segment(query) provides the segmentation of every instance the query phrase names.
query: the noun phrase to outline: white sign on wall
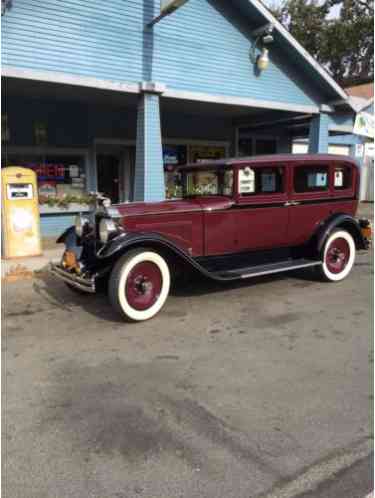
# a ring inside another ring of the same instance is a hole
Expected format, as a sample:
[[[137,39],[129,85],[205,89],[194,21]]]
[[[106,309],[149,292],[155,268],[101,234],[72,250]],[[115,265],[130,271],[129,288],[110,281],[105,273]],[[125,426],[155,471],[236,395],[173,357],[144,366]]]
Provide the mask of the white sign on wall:
[[[375,126],[374,117],[372,114],[365,112],[359,112],[356,116],[353,132],[354,134],[367,137],[374,138],[374,132]]]

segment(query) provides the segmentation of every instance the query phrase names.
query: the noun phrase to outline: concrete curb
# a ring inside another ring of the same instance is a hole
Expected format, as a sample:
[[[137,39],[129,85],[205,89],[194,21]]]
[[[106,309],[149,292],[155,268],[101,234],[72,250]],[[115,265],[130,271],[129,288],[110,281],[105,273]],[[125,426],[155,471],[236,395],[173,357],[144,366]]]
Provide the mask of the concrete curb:
[[[13,282],[21,280],[25,280],[33,278],[34,274],[38,272],[42,272],[48,269],[50,261],[54,260],[58,260],[61,258],[64,248],[55,249],[45,250],[42,256],[4,260],[1,261],[1,278],[3,282]]]

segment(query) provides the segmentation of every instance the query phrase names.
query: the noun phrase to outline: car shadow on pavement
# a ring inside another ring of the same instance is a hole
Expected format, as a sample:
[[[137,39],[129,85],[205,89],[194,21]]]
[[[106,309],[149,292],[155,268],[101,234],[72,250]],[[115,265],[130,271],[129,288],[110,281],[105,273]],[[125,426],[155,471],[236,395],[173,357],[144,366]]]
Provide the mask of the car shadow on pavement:
[[[94,294],[87,294],[76,292],[54,277],[48,272],[41,272],[36,275],[33,285],[34,292],[49,303],[53,307],[59,308],[64,311],[73,312],[79,307],[95,317],[115,323],[125,323],[122,318],[111,306],[105,293],[101,292]]]
[[[177,283],[172,286],[171,291],[171,295],[178,297],[190,297],[204,295],[214,293],[221,293],[229,290],[245,288],[251,288],[254,286],[276,282],[288,279],[292,279],[300,281],[306,281],[306,286],[309,286],[309,282],[312,284],[317,282],[317,278],[313,271],[307,269],[305,270],[299,270],[262,276],[246,279],[237,280],[226,282],[217,282],[204,277],[200,275],[195,274],[185,279],[183,283]]]
[[[67,287],[64,283],[59,281],[47,272],[41,272],[37,274],[33,284],[33,291],[52,306],[68,312],[74,312],[78,307],[97,318],[115,323],[124,323],[122,316],[115,311],[110,304],[104,289],[94,295],[78,293]],[[230,290],[245,288],[245,287],[252,288],[253,286],[265,284],[292,278],[301,281],[305,280],[307,286],[314,283],[314,277],[311,271],[301,271],[296,271],[265,276],[248,279],[229,282],[216,282],[199,275],[194,274],[172,285],[170,295],[176,298],[197,297],[216,293],[220,295]]]

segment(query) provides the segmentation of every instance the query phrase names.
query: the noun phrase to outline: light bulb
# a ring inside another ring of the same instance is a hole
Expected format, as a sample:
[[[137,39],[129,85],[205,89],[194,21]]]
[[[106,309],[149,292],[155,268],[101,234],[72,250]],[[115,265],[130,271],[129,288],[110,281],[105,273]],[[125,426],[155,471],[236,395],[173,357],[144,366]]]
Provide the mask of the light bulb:
[[[260,71],[263,71],[267,69],[269,64],[269,58],[268,54],[269,52],[267,48],[263,48],[262,51],[262,53],[258,56],[257,61],[257,66]]]

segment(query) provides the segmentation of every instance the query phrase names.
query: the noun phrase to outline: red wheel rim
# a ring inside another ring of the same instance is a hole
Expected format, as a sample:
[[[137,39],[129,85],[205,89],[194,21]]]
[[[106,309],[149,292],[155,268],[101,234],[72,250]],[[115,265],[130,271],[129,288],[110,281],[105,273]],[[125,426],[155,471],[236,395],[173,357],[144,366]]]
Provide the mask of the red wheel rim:
[[[125,293],[126,291],[126,299],[131,307],[139,311],[143,311],[149,309],[158,299],[160,295],[162,287],[162,275],[157,265],[152,262],[147,261],[136,264],[127,277]]]
[[[347,240],[339,237],[332,241],[328,248],[326,252],[325,262],[327,267],[330,272],[336,274],[340,273],[344,270],[348,263],[350,256],[350,247]]]

